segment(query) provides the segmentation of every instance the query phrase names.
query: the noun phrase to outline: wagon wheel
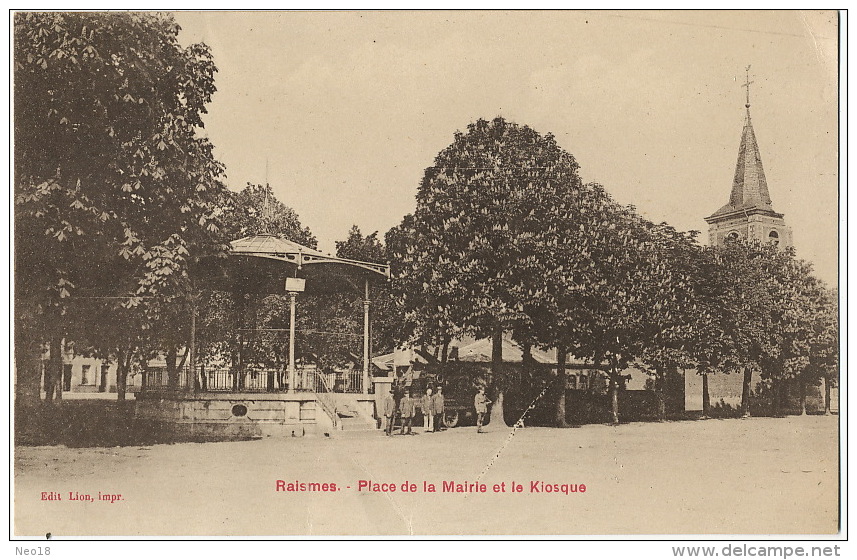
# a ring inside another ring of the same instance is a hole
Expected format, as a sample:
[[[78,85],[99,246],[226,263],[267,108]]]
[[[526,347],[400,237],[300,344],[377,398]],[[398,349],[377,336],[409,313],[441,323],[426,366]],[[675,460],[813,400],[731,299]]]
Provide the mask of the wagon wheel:
[[[459,421],[459,412],[456,410],[446,410],[444,413],[444,423],[447,428],[453,428],[457,426]]]

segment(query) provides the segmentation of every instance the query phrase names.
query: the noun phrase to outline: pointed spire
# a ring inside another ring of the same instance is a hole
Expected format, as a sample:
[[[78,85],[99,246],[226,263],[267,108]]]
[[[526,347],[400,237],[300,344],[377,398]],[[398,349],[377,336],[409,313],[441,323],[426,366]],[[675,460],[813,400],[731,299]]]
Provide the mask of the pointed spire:
[[[759,209],[773,212],[772,203],[750,114],[750,107],[749,86],[753,83],[749,78],[749,67],[748,65],[746,82],[741,86],[747,89],[745,106],[746,114],[729,203],[718,210],[712,217],[741,210]]]
[[[739,151],[730,199],[730,205],[735,208],[765,207],[770,208],[771,202],[765,175],[757,142],[752,124],[749,108],[747,108],[745,121]]]

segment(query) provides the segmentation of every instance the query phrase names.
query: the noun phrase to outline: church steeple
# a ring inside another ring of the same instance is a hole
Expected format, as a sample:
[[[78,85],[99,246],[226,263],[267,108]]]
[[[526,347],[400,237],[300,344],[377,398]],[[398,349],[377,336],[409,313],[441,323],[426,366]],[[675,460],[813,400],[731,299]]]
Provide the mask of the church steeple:
[[[756,208],[762,208],[773,211],[770,196],[759,150],[748,106],[746,110],[746,116],[741,139],[736,167],[729,204],[720,209],[717,213],[732,210]]]
[[[749,79],[749,65],[747,69],[747,81],[741,86],[747,89],[745,106],[746,114],[729,202],[705,219],[709,226],[710,244],[721,244],[726,237],[738,237],[768,241],[791,245],[791,230],[786,226],[782,215],[774,211],[750,114],[749,86],[753,83]]]
[[[759,150],[750,114],[750,85],[754,83],[749,78],[749,65],[746,69],[747,74],[745,83],[741,86],[746,88],[746,114],[729,203],[718,210],[712,217],[738,210],[746,210],[757,208],[773,211],[770,197]]]

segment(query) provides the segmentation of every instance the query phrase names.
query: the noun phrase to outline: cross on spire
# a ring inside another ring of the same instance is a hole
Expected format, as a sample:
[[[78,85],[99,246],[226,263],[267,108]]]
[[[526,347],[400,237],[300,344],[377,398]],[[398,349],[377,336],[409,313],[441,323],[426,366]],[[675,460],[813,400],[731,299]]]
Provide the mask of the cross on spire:
[[[755,82],[749,80],[749,70],[751,66],[749,64],[746,69],[746,81],[741,87],[746,87],[746,102],[745,106],[748,110],[750,106],[750,98],[749,94],[750,88],[749,86]]]

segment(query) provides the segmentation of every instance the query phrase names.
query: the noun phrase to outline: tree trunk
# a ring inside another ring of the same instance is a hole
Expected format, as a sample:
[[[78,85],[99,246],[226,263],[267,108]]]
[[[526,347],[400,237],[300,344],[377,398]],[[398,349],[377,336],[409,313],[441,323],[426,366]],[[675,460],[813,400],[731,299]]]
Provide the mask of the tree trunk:
[[[807,409],[806,405],[807,401],[806,395],[807,387],[805,382],[802,378],[799,383],[800,393],[800,415],[804,417],[807,413]]]
[[[615,425],[619,425],[619,404],[618,400],[619,390],[618,383],[617,379],[613,376],[611,376],[610,384],[611,398],[611,423]]]
[[[46,394],[45,401],[50,404],[54,403],[55,394],[59,396],[61,389],[63,370],[63,354],[62,350],[63,342],[62,336],[54,335],[50,342],[50,353],[48,365],[45,371],[45,390]]]
[[[751,416],[750,409],[750,395],[752,379],[752,369],[749,365],[744,368],[742,390],[741,410],[742,416],[746,418]]]
[[[16,332],[15,341],[15,404],[20,407],[29,408],[37,406],[40,401],[41,375],[41,346],[37,341]]]
[[[559,397],[557,403],[555,415],[556,426],[560,428],[568,428],[570,426],[567,420],[566,399],[566,367],[567,351],[565,347],[561,345],[557,347],[557,383],[559,387]]]
[[[127,382],[127,377],[133,358],[134,351],[120,348],[117,352],[117,369],[116,378],[117,400],[121,402],[126,400]]]
[[[615,425],[619,423],[618,418],[618,386],[615,377],[611,374],[609,377],[609,390],[611,406],[610,411],[610,423]]]
[[[827,377],[823,378],[824,386],[824,415],[831,415],[831,392],[830,381]]]
[[[612,356],[610,360],[611,365],[610,380],[611,406],[611,422],[614,426],[619,424],[619,382],[620,382],[617,362],[615,356]]]
[[[197,381],[196,362],[197,358],[196,353],[196,320],[197,310],[196,301],[194,298],[191,302],[190,344],[189,345],[189,358],[190,364],[187,382],[187,388],[191,393],[196,392],[197,388]]]
[[[42,368],[41,385],[40,390],[45,393],[45,401],[52,400],[53,387],[52,374],[53,376],[52,370],[53,366],[49,355],[48,360],[44,360],[42,364]]]
[[[109,366],[110,362],[109,359],[105,359],[101,366],[99,374],[100,374],[99,383],[99,392],[103,393],[106,392],[108,381],[107,376],[108,378]]]
[[[117,401],[126,401],[127,379],[128,369],[125,365],[121,367],[117,367]]]
[[[783,416],[782,412],[783,406],[782,400],[783,396],[782,380],[773,380],[772,391],[772,416],[778,417]]]
[[[177,362],[178,358],[177,353],[177,349],[175,345],[170,345],[165,358],[168,381],[168,385],[171,389],[175,389],[178,385],[178,375]]]
[[[66,364],[63,363],[60,367],[59,371],[60,371],[59,379],[55,382],[55,400],[61,401],[63,397],[65,382],[65,377]],[[71,371],[69,371],[69,385],[71,382]],[[69,363],[68,367],[70,370],[71,366]]]
[[[42,380],[42,344],[34,337],[25,336],[20,326],[16,323],[15,344],[15,392],[14,412],[15,428],[14,439],[31,435],[35,438],[39,438],[45,435],[46,415],[42,410],[40,395]]]
[[[702,387],[703,395],[702,393],[703,405],[703,418],[707,418],[710,417],[710,412],[711,408],[708,378],[708,374],[704,373],[702,376],[703,385]]]
[[[663,371],[659,368],[656,369],[655,389],[655,393],[657,404],[657,417],[659,422],[664,422],[666,419],[666,404],[664,392],[665,378]]]
[[[504,412],[504,391],[499,391],[490,411],[489,422],[486,426],[490,425],[491,428],[508,428],[509,426],[505,419]]]
[[[445,364],[448,360],[450,339],[447,335],[443,342],[441,354],[441,363]]]
[[[504,418],[503,399],[504,380],[503,371],[502,342],[502,327],[498,325],[494,330],[492,337],[492,358],[491,373],[492,381],[497,389],[497,396],[493,404],[488,425],[504,427],[509,427]]]

